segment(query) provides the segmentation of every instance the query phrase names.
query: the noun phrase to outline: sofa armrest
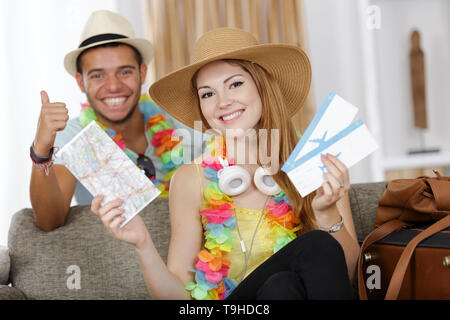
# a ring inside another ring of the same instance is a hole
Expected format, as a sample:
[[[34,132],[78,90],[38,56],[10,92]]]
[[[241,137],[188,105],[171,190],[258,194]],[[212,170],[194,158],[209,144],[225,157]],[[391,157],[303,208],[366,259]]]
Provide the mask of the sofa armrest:
[[[0,285],[0,300],[26,300],[26,296],[23,292],[16,288],[5,285]]]
[[[0,285],[5,285],[9,284],[10,260],[9,250],[8,248],[4,246],[0,246]]]

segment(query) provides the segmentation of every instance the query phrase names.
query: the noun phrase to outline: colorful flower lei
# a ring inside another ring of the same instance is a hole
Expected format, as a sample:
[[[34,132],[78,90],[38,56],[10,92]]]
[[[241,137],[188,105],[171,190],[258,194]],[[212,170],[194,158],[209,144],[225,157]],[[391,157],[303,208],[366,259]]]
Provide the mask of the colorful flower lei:
[[[175,135],[174,129],[172,124],[168,122],[163,114],[147,114],[145,104],[154,103],[147,94],[142,94],[139,100],[139,107],[144,116],[146,122],[145,127],[146,134],[154,147],[156,148],[155,152],[161,160],[162,166],[160,171],[164,172],[163,183],[153,178],[152,182],[161,192],[160,197],[168,197],[169,186],[169,182],[175,170],[183,164],[183,149],[180,144],[181,139],[172,139],[172,136]],[[80,126],[84,128],[92,121],[96,121],[99,126],[104,130],[127,155],[137,165],[137,158],[127,147],[121,133],[106,127],[100,123],[94,110],[88,103],[83,103],[79,119]]]
[[[214,138],[206,144],[213,156],[205,158],[201,164],[204,169],[205,177],[210,180],[205,189],[204,194],[206,200],[205,209],[200,211],[200,215],[206,219],[205,236],[205,249],[201,250],[196,261],[195,268],[190,270],[195,273],[195,282],[186,283],[185,289],[191,292],[193,298],[199,300],[223,300],[231,293],[238,284],[234,279],[227,278],[231,263],[226,257],[226,253],[230,252],[233,247],[231,230],[236,227],[236,219],[233,215],[235,206],[231,197],[221,191],[218,182],[218,171],[223,168],[216,156],[225,155],[225,144],[221,138]],[[270,233],[266,236],[273,240],[273,252],[275,253],[291,241],[296,238],[296,232],[301,229],[299,218],[292,211],[289,200],[284,192],[280,191],[267,205],[265,209],[265,216],[271,228]],[[235,165],[233,159],[228,159],[229,165]],[[223,143],[223,148],[218,148],[213,145]]]

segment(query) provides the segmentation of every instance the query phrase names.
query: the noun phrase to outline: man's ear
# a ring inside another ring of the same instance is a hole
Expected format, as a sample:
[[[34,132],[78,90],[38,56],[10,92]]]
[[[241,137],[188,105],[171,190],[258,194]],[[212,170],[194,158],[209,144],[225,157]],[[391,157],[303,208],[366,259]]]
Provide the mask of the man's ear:
[[[148,68],[146,64],[145,63],[141,63],[140,68],[141,81],[141,85],[144,84],[145,80],[146,80],[146,76]]]
[[[75,75],[76,81],[80,89],[83,93],[85,93],[83,79],[83,77],[81,73],[77,72]]]

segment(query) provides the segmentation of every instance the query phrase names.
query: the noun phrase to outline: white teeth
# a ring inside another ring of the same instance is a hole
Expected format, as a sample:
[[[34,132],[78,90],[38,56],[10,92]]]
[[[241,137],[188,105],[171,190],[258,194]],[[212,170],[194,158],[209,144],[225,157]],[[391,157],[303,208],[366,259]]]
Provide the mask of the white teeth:
[[[126,99],[125,97],[122,97],[118,98],[110,98],[104,99],[104,101],[107,105],[111,106],[118,105],[122,104]]]
[[[222,119],[226,121],[230,120],[242,114],[242,111],[238,111],[236,112],[235,112],[227,116],[222,116]]]

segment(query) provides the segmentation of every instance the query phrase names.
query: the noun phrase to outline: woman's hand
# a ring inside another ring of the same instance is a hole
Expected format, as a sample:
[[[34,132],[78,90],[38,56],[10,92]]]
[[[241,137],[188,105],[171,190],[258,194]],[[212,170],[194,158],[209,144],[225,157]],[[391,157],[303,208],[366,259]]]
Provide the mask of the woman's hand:
[[[323,215],[328,215],[328,213],[337,211],[336,206],[336,202],[344,196],[350,187],[349,176],[347,167],[336,157],[330,154],[327,154],[327,158],[321,155],[322,163],[326,166],[328,173],[323,174],[328,181],[324,182],[322,186],[318,190],[312,202],[312,207],[316,215],[316,219]]]
[[[137,215],[127,223],[124,227],[120,228],[120,226],[125,219],[125,217],[121,217],[125,210],[117,207],[123,204],[123,200],[118,199],[109,202],[101,206],[101,202],[103,199],[103,195],[97,195],[93,200],[91,204],[91,211],[95,214],[100,217],[106,229],[117,239],[131,244],[137,248],[141,247],[149,237],[148,231],[141,217]]]

